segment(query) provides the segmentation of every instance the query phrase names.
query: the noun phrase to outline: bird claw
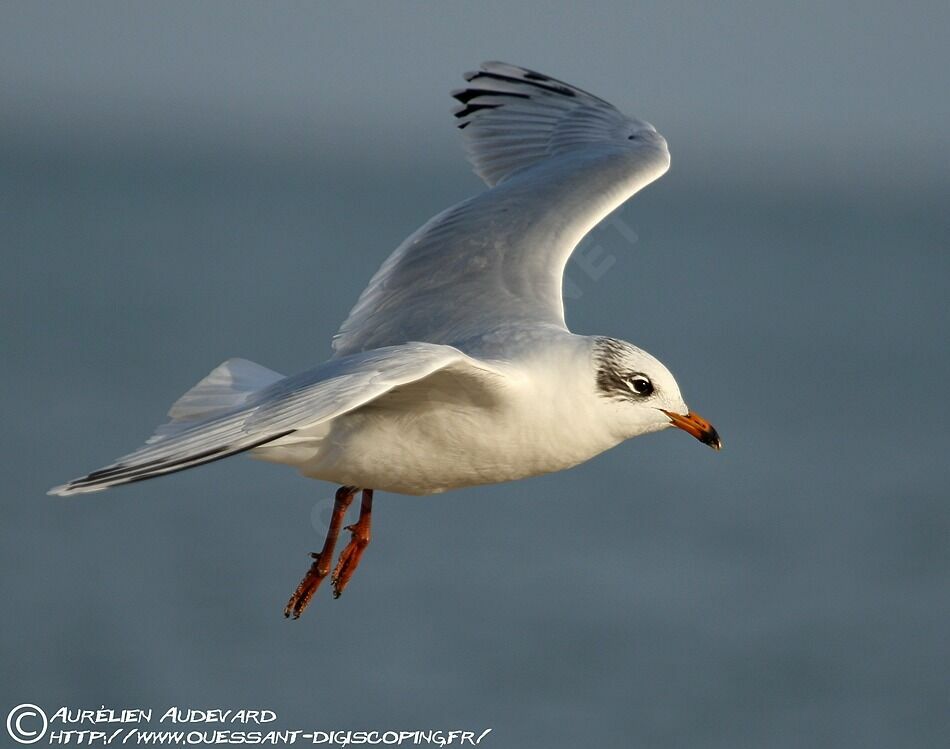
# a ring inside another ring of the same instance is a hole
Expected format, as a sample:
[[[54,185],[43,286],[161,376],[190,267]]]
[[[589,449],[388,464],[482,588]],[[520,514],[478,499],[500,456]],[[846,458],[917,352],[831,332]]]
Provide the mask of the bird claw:
[[[334,599],[338,599],[346,587],[359,564],[363,553],[369,542],[369,533],[368,524],[362,526],[359,522],[346,528],[351,531],[351,539],[340,555],[331,579]]]
[[[284,613],[285,618],[298,619],[327,575],[328,569],[320,570],[320,553],[314,552],[309,555],[314,561],[285,606]]]
[[[352,487],[344,486],[339,489],[337,493],[333,517],[321,552],[311,552],[310,557],[314,560],[285,607],[284,617],[298,619],[330,571],[336,541],[348,506],[357,490]],[[358,565],[362,554],[369,542],[372,504],[372,490],[363,490],[359,521],[344,528],[351,532],[351,539],[341,553],[331,578],[334,598],[338,598],[342,593]]]

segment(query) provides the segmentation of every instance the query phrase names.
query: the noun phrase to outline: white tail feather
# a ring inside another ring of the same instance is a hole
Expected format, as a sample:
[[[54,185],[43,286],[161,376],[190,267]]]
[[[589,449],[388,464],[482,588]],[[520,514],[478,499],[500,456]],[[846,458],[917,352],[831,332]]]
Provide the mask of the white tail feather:
[[[239,408],[244,405],[250,395],[284,378],[284,375],[245,359],[233,358],[222,363],[176,401],[167,413],[171,421],[158,427],[145,444],[152,444],[179,433],[198,420],[206,420]]]
[[[224,362],[213,370],[202,380],[177,400],[169,410],[168,415],[173,421],[205,419],[243,405],[249,395],[283,378],[283,375],[248,360],[239,358],[233,358]]]
[[[127,467],[124,461],[137,458],[143,461],[149,456],[161,456],[149,473],[156,475],[221,457],[241,449],[247,449],[246,440],[241,428],[244,416],[228,416],[240,412],[253,394],[285,378],[281,374],[245,359],[233,358],[222,363],[176,401],[168,412],[171,421],[158,427],[142,448],[98,472],[50,490],[48,494],[65,495],[99,491],[117,483],[125,483],[128,479],[121,470],[128,467],[130,473],[137,467],[134,459]],[[184,445],[201,442],[201,449],[183,450],[181,455],[169,454],[169,445]],[[188,435],[196,429],[200,429],[200,437]],[[100,479],[89,481],[90,477],[101,475]],[[205,449],[213,444],[214,450]]]

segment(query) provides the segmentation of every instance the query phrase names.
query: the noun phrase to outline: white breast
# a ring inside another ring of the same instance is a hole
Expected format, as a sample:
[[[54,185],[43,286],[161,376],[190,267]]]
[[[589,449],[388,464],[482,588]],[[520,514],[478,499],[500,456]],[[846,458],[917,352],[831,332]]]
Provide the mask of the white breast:
[[[304,475],[340,484],[415,495],[438,493],[449,489],[518,479],[569,468],[613,446],[620,440],[604,428],[594,390],[586,387],[592,381],[586,369],[582,378],[561,360],[559,369],[545,360],[528,369],[523,379],[512,384],[501,398],[490,403],[479,399],[478,395],[444,387],[437,377],[394,391],[386,397],[308,432],[304,430],[255,451],[255,457],[296,466]],[[577,394],[578,383],[583,383],[584,394]]]

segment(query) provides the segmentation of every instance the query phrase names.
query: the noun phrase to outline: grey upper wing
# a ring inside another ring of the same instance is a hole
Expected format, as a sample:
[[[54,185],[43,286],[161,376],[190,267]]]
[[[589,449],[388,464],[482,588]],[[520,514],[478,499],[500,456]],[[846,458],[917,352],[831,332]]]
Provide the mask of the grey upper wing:
[[[504,325],[526,322],[565,326],[561,290],[564,266],[574,248],[588,231],[630,196],[665,172],[670,162],[665,140],[647,123],[627,117],[603,100],[536,72],[500,63],[485,63],[479,72],[468,74],[469,87],[454,94],[462,103],[457,115],[470,161],[492,189],[441,213],[415,232],[388,258],[370,282],[333,341],[337,356],[413,340],[454,344]]]

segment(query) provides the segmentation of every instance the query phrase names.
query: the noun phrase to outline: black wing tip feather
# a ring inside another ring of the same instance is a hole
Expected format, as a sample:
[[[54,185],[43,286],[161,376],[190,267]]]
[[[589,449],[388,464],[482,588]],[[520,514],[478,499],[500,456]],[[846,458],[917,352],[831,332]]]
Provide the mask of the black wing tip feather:
[[[524,77],[531,80],[540,81],[547,81],[551,80],[550,78],[537,72],[525,69]]]
[[[576,98],[577,93],[572,87],[535,71],[506,63],[495,61],[488,61],[483,63],[480,70],[465,72],[464,79],[470,83],[482,80],[487,83],[493,80],[533,87],[547,93]],[[479,87],[477,84],[471,87],[452,91],[450,95],[463,105],[452,112],[457,119],[464,119],[481,110],[499,108],[503,104],[481,104],[477,102],[478,97],[488,96],[527,100],[531,99],[531,93],[493,90],[489,87]],[[490,69],[494,67],[520,71],[520,76],[504,74]],[[458,124],[458,129],[463,129],[470,124],[472,120],[466,120]]]
[[[272,435],[250,444],[236,446],[226,445],[183,457],[159,459],[136,464],[118,464],[95,471],[83,477],[72,480],[65,484],[50,491],[51,494],[66,494],[93,491],[144,480],[212,462],[258,447],[288,435],[297,430],[291,429],[278,434]]]
[[[527,73],[531,72],[526,70],[526,75],[519,77],[511,76],[504,74],[487,71],[478,71],[470,78],[466,78],[470,82],[482,79],[497,80],[512,83],[527,85],[547,92],[570,97],[575,97],[576,93],[573,89],[562,83],[548,78],[543,78],[546,82],[543,83],[536,79],[527,78]],[[540,78],[540,73],[535,75]]]
[[[496,104],[468,104],[452,112],[454,116],[459,119],[466,117],[480,110],[493,109],[499,108],[502,105]]]
[[[451,96],[463,104],[467,104],[473,99],[482,96],[508,97],[524,99],[529,99],[530,95],[521,93],[502,91],[495,91],[484,89],[471,88],[467,89],[459,89],[451,92]]]
[[[548,81],[565,85],[563,82],[541,73],[535,70],[522,66],[498,60],[485,60],[480,65],[480,70],[476,71],[471,71],[465,74],[466,80],[470,80],[469,76],[474,77],[483,72],[493,72],[491,68],[503,68],[520,72],[524,78],[541,82],[546,82]]]
[[[479,70],[466,72],[463,77],[468,83],[481,78],[486,78],[530,85],[548,92],[570,97],[587,97],[608,106],[612,106],[609,102],[576,86],[526,67],[500,61],[485,61],[481,65]],[[517,76],[496,71],[499,69],[519,72]]]

